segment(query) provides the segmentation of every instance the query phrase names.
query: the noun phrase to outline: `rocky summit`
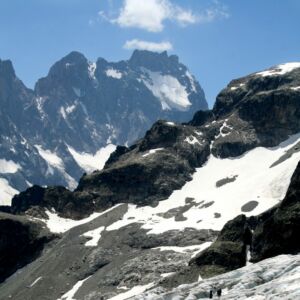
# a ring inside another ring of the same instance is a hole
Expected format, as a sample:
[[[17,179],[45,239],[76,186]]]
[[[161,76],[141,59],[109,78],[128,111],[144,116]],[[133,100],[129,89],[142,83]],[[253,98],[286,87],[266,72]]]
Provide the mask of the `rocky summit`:
[[[33,244],[43,238],[38,247],[33,247],[32,255],[24,260],[20,256],[2,272],[4,281],[0,286],[0,294],[3,299],[43,299],[47,300],[86,299],[92,300],[145,299],[208,299],[210,289],[222,288],[224,299],[244,299],[265,293],[266,299],[278,299],[286,296],[287,287],[292,300],[299,298],[299,286],[296,282],[299,271],[299,244],[296,239],[299,234],[300,87],[300,63],[288,63],[232,81],[218,96],[212,110],[198,111],[187,121],[158,120],[152,125],[142,138],[131,144],[118,146],[106,162],[104,168],[82,176],[76,189],[72,191],[62,186],[42,187],[35,185],[15,196],[10,207],[2,207],[3,218],[11,225],[4,249],[12,243],[9,238],[30,240]],[[127,64],[140,66],[141,72],[148,73],[153,82],[158,79],[153,74],[162,68],[162,62],[152,63],[140,56],[144,53],[136,52]],[[49,76],[38,83],[40,91],[48,89],[55,77],[51,72],[64,72],[59,65],[50,70]],[[122,62],[123,70],[114,66],[110,74],[120,80],[125,76],[126,64]],[[160,102],[162,111],[173,106],[168,100]],[[176,57],[156,54],[169,62],[177,61]],[[107,63],[101,60],[93,70],[97,80],[98,65]],[[15,232],[20,226],[25,228],[20,235]],[[92,89],[101,83],[94,80]],[[63,85],[60,91],[62,95],[66,92]],[[24,267],[11,275],[16,270],[17,266]]]
[[[187,68],[179,61],[178,56],[146,51],[135,51],[129,60],[111,63],[100,57],[96,62],[91,62],[81,53],[73,52],[54,64],[46,77],[39,79],[36,84],[34,90],[28,89],[16,75],[11,62],[0,60],[0,167],[0,205],[8,205],[13,195],[35,184],[44,186],[61,185],[73,189],[77,187],[77,182],[84,172],[89,173],[102,167],[109,156],[115,149],[115,145],[130,145],[143,136],[156,120],[165,119],[181,122],[190,120],[196,111],[208,108],[202,88]]]

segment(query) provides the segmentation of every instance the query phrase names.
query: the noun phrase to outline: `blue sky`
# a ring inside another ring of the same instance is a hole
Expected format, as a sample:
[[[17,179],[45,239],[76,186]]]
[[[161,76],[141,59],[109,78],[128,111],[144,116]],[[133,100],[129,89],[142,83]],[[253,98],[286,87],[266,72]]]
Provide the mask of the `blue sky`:
[[[168,52],[177,54],[182,62],[188,66],[204,88],[210,107],[214,102],[217,94],[230,80],[283,62],[300,61],[300,0],[149,0],[0,0],[0,59],[12,59],[18,76],[30,87],[33,87],[36,80],[40,77],[45,76],[53,63],[73,50],[81,51],[90,61],[102,56],[111,62],[129,58],[132,52],[131,48],[135,46],[162,49],[172,48]]]

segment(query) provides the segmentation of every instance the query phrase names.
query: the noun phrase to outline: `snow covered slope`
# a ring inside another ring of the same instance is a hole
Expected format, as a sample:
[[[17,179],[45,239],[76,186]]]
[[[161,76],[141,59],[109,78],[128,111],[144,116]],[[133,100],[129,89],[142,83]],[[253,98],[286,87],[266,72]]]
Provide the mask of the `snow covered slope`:
[[[129,205],[129,209],[122,220],[109,226],[106,230],[115,230],[132,223],[138,223],[143,224],[142,228],[148,229],[150,234],[159,234],[171,230],[182,230],[186,228],[221,230],[225,223],[242,213],[248,216],[260,214],[280,202],[284,197],[289,186],[290,180],[300,158],[300,152],[296,152],[289,158],[276,165],[272,166],[300,141],[300,134],[293,136],[278,146],[273,148],[258,147],[246,153],[239,157],[223,159],[210,156],[206,164],[202,167],[197,169],[193,175],[193,179],[185,184],[181,190],[174,191],[168,199],[162,201],[155,207],[138,207],[134,205]],[[182,218],[178,222],[175,218],[176,214],[171,215],[171,211],[182,211]],[[169,213],[171,217],[166,217]]]

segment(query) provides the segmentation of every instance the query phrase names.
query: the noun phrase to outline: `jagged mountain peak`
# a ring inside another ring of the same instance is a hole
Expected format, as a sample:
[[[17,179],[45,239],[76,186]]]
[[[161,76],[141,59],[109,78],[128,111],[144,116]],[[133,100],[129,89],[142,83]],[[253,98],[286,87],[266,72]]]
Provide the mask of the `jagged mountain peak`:
[[[70,92],[74,88],[85,87],[91,85],[90,81],[89,70],[89,63],[87,59],[84,55],[79,52],[74,51],[69,54],[57,62],[51,67],[47,76],[38,80],[35,86],[35,91],[38,96],[42,96],[45,95],[53,90],[52,93],[57,89],[66,90],[66,93]]]
[[[56,76],[60,74],[56,74],[62,70],[66,70],[64,71],[70,73],[78,71],[79,72],[86,69],[88,62],[87,58],[81,53],[76,51],[73,51],[55,63],[50,69],[48,77],[49,76]]]
[[[161,52],[162,53],[157,52],[153,52],[146,50],[135,50],[129,60],[129,64],[135,67],[144,67],[149,69],[153,71],[159,71],[163,70],[168,67],[174,66],[179,64],[179,60],[178,56],[174,55],[168,55],[167,51]]]
[[[14,68],[11,60],[1,60],[0,58],[0,78],[15,78],[16,76]]]

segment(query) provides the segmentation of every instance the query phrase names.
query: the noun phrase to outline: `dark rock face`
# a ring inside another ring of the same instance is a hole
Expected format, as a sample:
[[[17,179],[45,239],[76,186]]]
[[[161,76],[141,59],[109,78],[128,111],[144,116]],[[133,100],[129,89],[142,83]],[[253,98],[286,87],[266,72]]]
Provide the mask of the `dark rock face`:
[[[286,196],[279,206],[279,207],[272,210],[271,215],[268,211],[260,217],[261,221],[255,229],[253,238],[252,255],[252,261],[256,262],[266,258],[272,257],[281,254],[294,254],[300,252],[300,245],[299,241],[300,229],[300,165],[299,163],[296,170],[294,173]]]
[[[213,154],[226,158],[231,154],[240,155],[244,152],[258,146],[273,147],[288,138],[288,136],[299,132],[300,121],[300,104],[299,100],[300,94],[299,90],[294,88],[300,85],[300,68],[297,68],[292,71],[285,74],[281,74],[269,76],[263,76],[258,73],[250,75],[246,77],[232,81],[218,96],[215,104],[213,110],[216,119],[227,117],[227,124],[230,124],[232,128],[225,137],[221,137],[214,143]],[[234,131],[237,127],[239,132]]]
[[[43,217],[46,215],[39,208],[47,209],[51,211],[53,209],[58,212],[63,216],[67,218],[76,219],[80,219],[88,216],[94,211],[94,207],[92,204],[92,196],[87,195],[83,194],[79,195],[70,191],[63,187],[56,187],[42,188],[38,186],[34,186],[15,196],[12,200],[11,212],[14,214],[18,214],[25,212],[32,214],[37,217]]]
[[[251,245],[251,238],[252,234],[247,222],[247,218],[243,215],[241,215],[226,224],[220,233],[216,241],[207,249],[202,252],[188,263],[193,267],[196,266],[202,277],[210,277],[242,267],[246,264],[246,254],[247,245]]]
[[[14,273],[17,269],[21,268],[38,257],[46,244],[55,237],[43,229],[41,224],[39,224],[27,221],[25,218],[12,216],[12,215],[1,213],[0,216],[0,282],[2,282],[9,276]]]
[[[187,124],[194,126],[201,126],[206,124],[215,120],[215,117],[213,111],[210,110],[202,111],[203,110],[196,112],[192,120]]]
[[[0,159],[10,160],[20,165],[19,169],[14,173],[2,173],[0,177],[6,179],[9,185],[20,191],[25,189],[32,184],[52,186],[61,185],[72,189],[76,188],[76,183],[85,171],[74,158],[71,152],[71,148],[77,152],[94,154],[101,148],[111,143],[120,145],[131,144],[143,136],[153,123],[160,119],[168,119],[181,122],[190,120],[196,111],[208,108],[202,88],[184,65],[179,62],[177,57],[145,51],[135,51],[130,60],[112,63],[100,58],[94,63],[89,62],[81,53],[73,52],[54,64],[46,77],[37,81],[34,91],[27,88],[17,77],[10,61],[0,61]],[[50,152],[56,156],[56,163],[42,155],[39,149],[43,149],[46,154]],[[173,98],[181,93],[187,102],[179,104]],[[162,85],[170,89],[165,94],[158,91]],[[6,200],[0,199],[0,205]],[[172,94],[173,89],[177,92]]]

